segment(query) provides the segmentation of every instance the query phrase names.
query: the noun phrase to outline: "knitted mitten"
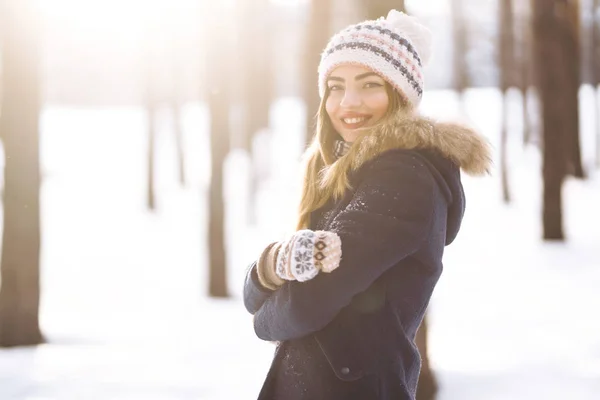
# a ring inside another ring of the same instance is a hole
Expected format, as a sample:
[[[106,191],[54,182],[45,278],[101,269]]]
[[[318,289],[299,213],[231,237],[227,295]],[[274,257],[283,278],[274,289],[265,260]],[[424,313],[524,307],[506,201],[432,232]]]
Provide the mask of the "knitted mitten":
[[[319,270],[316,266],[314,260],[314,254],[315,232],[311,230],[299,230],[294,235],[295,241],[294,241],[289,259],[290,261],[290,270],[295,279],[301,282],[309,280],[313,278],[318,274]]]
[[[341,241],[338,235],[332,232],[324,231],[315,231],[314,254],[315,265],[323,272],[329,273],[336,269],[339,265],[342,256]]]
[[[336,233],[325,231],[299,230],[291,238],[284,242],[277,258],[276,274],[282,279],[289,280],[296,280],[301,282],[309,280],[313,278],[321,271],[328,273],[332,271],[338,267],[341,259],[341,240]]]

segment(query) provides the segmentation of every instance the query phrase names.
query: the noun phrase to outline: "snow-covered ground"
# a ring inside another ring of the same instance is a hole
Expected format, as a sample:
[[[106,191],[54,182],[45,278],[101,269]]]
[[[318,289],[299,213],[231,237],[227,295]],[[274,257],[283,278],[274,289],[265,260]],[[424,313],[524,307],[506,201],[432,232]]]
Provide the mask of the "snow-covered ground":
[[[206,299],[206,191],[209,172],[205,109],[190,104],[185,113],[188,184],[182,188],[177,182],[174,144],[165,124],[158,139],[157,212],[145,210],[145,156],[144,115],[140,109],[84,109],[47,107],[42,120],[43,202],[43,287],[41,325],[50,343],[31,349],[0,350],[0,400],[255,399],[272,356],[272,345],[256,339],[240,299],[244,270],[264,244],[283,235],[293,223],[300,139],[301,106],[293,99],[282,99],[273,106],[273,138],[269,146],[264,139],[258,149],[271,164],[269,178],[260,185],[256,225],[247,224],[247,156],[233,151],[226,164],[227,230],[231,300]],[[446,250],[445,270],[433,298],[430,312],[430,357],[441,384],[440,400],[597,399],[600,391],[600,299],[600,210],[600,178],[597,172],[586,182],[567,180],[565,187],[565,228],[569,240],[564,244],[541,243],[540,203],[541,187],[538,151],[520,144],[518,99],[514,99],[514,133],[510,142],[511,187],[514,200],[508,207],[501,202],[498,174],[489,178],[464,178],[469,203],[460,238]],[[497,145],[501,102],[496,91],[480,90],[466,93],[466,117]],[[428,92],[423,107],[425,113],[447,118],[460,113],[453,93]],[[593,121],[589,96],[585,90],[582,114],[585,164],[593,163]]]

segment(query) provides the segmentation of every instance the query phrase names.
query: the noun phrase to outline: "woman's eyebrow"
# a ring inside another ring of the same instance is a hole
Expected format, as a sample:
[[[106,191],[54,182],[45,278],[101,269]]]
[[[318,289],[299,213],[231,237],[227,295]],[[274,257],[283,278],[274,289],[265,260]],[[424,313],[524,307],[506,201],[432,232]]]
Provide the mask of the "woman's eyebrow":
[[[373,72],[366,72],[355,76],[354,80],[356,81],[364,79],[371,76],[375,76],[380,77],[377,73]],[[334,76],[330,76],[329,78],[328,76],[328,81],[330,80],[334,81],[345,82],[345,79],[340,77]]]
[[[356,76],[355,79],[357,81],[371,76],[375,76],[379,77],[379,75],[377,73],[373,72],[365,72],[367,73],[363,73]]]

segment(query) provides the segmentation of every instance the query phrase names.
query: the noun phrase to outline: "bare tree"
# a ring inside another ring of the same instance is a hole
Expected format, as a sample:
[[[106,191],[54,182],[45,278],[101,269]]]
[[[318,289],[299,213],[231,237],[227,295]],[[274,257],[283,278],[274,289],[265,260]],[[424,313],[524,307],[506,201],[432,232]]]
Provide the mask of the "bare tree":
[[[419,377],[416,398],[418,400],[431,400],[435,399],[438,391],[438,385],[433,371],[430,365],[428,354],[428,348],[427,344],[428,340],[428,329],[427,314],[421,324],[417,332],[415,342],[418,348],[422,361],[421,369]]]
[[[515,51],[517,54],[516,64],[519,71],[519,78],[518,80],[519,88],[522,94],[523,104],[522,110],[523,114],[522,118],[523,124],[523,145],[531,144],[534,129],[531,117],[531,111],[529,105],[529,98],[532,93],[530,90],[533,84],[531,54],[532,56],[531,8],[526,6],[526,10],[523,10],[517,15],[518,19],[515,23],[518,33],[514,35],[519,39],[515,41]],[[530,3],[524,2],[525,6]]]
[[[214,297],[228,297],[227,274],[227,264],[224,227],[225,219],[223,192],[223,165],[230,146],[230,131],[229,118],[231,109],[229,87],[228,83],[231,75],[227,67],[230,63],[231,27],[222,5],[210,7],[211,11],[210,20],[205,23],[207,37],[220,37],[219,41],[207,40],[207,62],[206,67],[207,75],[206,83],[207,91],[205,95],[208,102],[210,125],[211,175],[209,190],[208,209],[209,289],[209,296]]]
[[[303,93],[306,106],[306,143],[308,144],[312,139],[314,128],[314,119],[318,111],[320,100],[317,86],[315,82],[316,73],[320,59],[320,55],[329,38],[331,26],[332,0],[312,0],[310,3],[310,15],[307,28],[306,43],[304,59],[303,72],[304,78]]]
[[[0,36],[3,40],[2,71],[4,75],[1,106],[0,130],[5,152],[4,222],[0,268],[0,345],[5,347],[34,345],[44,342],[39,325],[40,281],[40,217],[39,196],[40,176],[39,153],[39,117],[41,98],[40,91],[41,77],[40,73],[39,22],[35,17],[35,2],[28,0],[0,2],[0,15],[3,19],[0,26],[3,30]]]
[[[600,114],[598,110],[598,105],[600,102],[598,88],[599,83],[600,85],[600,39],[598,35],[600,31],[599,26],[600,22],[598,16],[599,12],[600,0],[594,0],[591,2],[592,6],[592,25],[591,42],[592,58],[591,56],[592,66],[591,70],[592,76],[592,85],[594,92],[594,96],[596,101],[595,105],[596,125],[596,166],[600,169]]]
[[[406,12],[405,1],[403,0],[363,0],[365,8],[367,12],[367,18],[372,20],[382,17],[386,17],[388,13],[391,9],[395,9],[399,11]]]
[[[259,178],[256,164],[264,161],[253,155],[253,144],[257,133],[269,127],[269,111],[271,102],[273,98],[272,47],[271,34],[272,36],[271,9],[269,0],[245,0],[241,2],[244,11],[240,13],[239,44],[243,68],[241,72],[243,79],[242,86],[243,136],[243,147],[248,153],[253,161],[253,168],[249,168],[249,185],[248,222],[252,224],[256,221],[255,207]]]
[[[185,50],[184,45],[184,38],[179,35],[177,31],[177,27],[172,26],[167,28],[171,30],[172,38],[170,45],[171,51],[171,58],[170,63],[172,79],[170,106],[172,117],[171,123],[176,146],[178,175],[179,181],[182,186],[186,185],[185,163],[184,140],[184,133],[182,116],[183,98],[184,78],[182,69],[185,64],[183,55]]]
[[[563,39],[565,43],[565,55],[570,62],[567,64],[568,80],[568,87],[566,88],[569,92],[568,97],[576,100],[568,104],[569,122],[569,139],[567,144],[569,151],[567,158],[567,173],[577,178],[585,178],[582,162],[580,138],[579,109],[578,95],[581,82],[581,68],[580,29],[579,0],[565,0],[565,10],[566,18]]]
[[[499,55],[500,87],[503,99],[503,113],[501,133],[500,154],[501,183],[504,203],[508,203],[511,199],[509,185],[507,160],[508,126],[509,111],[508,107],[509,103],[508,90],[516,84],[515,54],[514,47],[514,24],[512,0],[499,0],[500,13],[499,23],[499,33],[500,47]]]
[[[179,182],[184,187],[186,183],[185,160],[183,129],[182,112],[181,114],[182,106],[182,102],[179,90],[175,89],[175,93],[171,103],[173,129],[176,145],[178,173]]]
[[[242,1],[243,9],[240,24],[242,28],[239,32],[239,40],[244,68],[241,72],[244,77],[242,87],[243,92],[244,124],[244,147],[250,154],[252,151],[252,141],[256,133],[261,129],[268,127],[269,123],[269,109],[273,94],[272,66],[271,59],[272,46],[271,38],[273,31],[271,30],[270,5],[269,0],[246,0]]]
[[[156,95],[152,87],[152,81],[150,73],[146,82],[145,105],[146,103],[147,134],[147,200],[147,205],[149,210],[155,210],[156,206],[155,183],[155,144],[157,133],[157,104]]]
[[[576,91],[572,89],[572,75],[570,71],[575,61],[568,56],[572,54],[569,48],[574,42],[568,38],[571,33],[567,0],[533,0],[534,63],[542,106],[543,138],[543,237],[547,240],[564,240],[562,213],[562,198],[561,191],[566,172],[568,144],[573,115],[569,110],[572,102],[577,102]]]
[[[463,99],[464,91],[469,87],[470,83],[469,73],[466,58],[468,47],[468,35],[466,22],[464,16],[463,0],[451,0],[451,15],[453,31],[453,60],[454,86],[459,95],[460,102],[463,114],[465,114],[464,103]]]
[[[158,103],[159,98],[157,85],[158,75],[157,70],[156,39],[161,35],[157,35],[158,27],[158,22],[155,14],[150,14],[145,21],[145,35],[153,40],[147,40],[141,54],[141,63],[140,67],[144,75],[143,88],[144,89],[143,98],[146,113],[147,145],[146,161],[147,163],[147,191],[146,196],[148,209],[153,211],[156,207],[155,178],[155,145],[158,127],[157,125]]]

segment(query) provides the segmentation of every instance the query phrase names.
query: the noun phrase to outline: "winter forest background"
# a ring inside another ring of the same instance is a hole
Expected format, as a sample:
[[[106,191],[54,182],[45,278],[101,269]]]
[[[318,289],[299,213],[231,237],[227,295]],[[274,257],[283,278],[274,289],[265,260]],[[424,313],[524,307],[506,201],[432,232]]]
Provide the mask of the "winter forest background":
[[[495,168],[490,178],[464,178],[468,209],[459,239],[446,250],[444,272],[416,341],[424,357],[418,400],[596,399],[600,390],[600,252],[600,115],[598,88],[600,81],[600,1],[596,0],[55,0],[0,0],[0,121],[2,233],[0,267],[0,400],[81,399],[255,399],[271,360],[274,345],[257,340],[240,299],[245,270],[267,243],[282,238],[293,226],[299,187],[299,158],[310,137],[310,128],[318,103],[316,72],[319,54],[331,34],[348,24],[385,15],[393,7],[417,16],[434,32],[435,53],[427,71],[422,112],[436,118],[462,121],[478,128],[493,144]]]

